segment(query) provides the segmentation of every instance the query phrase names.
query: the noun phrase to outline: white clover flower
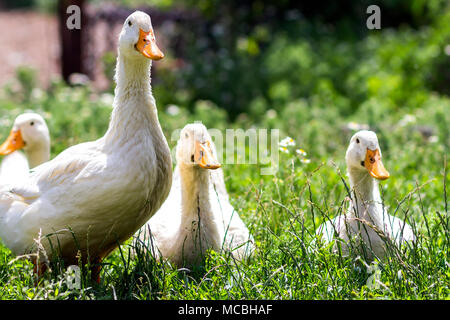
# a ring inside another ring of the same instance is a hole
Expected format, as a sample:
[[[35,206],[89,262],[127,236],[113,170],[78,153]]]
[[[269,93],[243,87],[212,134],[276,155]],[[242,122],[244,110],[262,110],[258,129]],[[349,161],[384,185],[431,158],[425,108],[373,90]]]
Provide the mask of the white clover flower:
[[[296,149],[296,153],[300,156],[304,157],[308,154],[302,149]]]
[[[288,136],[289,137],[287,137],[280,141],[279,145],[282,147],[295,146],[295,142],[292,138]]]

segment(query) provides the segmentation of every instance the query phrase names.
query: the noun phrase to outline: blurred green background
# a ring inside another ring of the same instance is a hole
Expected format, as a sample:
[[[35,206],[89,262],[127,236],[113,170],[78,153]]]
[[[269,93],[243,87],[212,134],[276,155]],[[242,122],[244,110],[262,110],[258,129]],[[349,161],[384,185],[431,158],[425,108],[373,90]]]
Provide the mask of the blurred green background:
[[[110,286],[116,289],[118,298],[208,299],[277,298],[289,299],[448,298],[449,293],[448,170],[445,165],[450,143],[450,2],[443,0],[330,1],[301,2],[284,0],[274,1],[164,0],[84,1],[91,23],[84,25],[87,56],[83,58],[88,78],[79,75],[67,82],[62,79],[57,17],[57,1],[35,0],[0,0],[0,29],[14,31],[0,33],[0,48],[6,57],[0,67],[0,136],[6,138],[15,117],[26,110],[33,110],[44,115],[51,133],[53,157],[71,145],[101,137],[107,130],[114,92],[113,76],[116,59],[116,40],[125,17],[136,8],[151,14],[158,44],[167,56],[152,65],[152,83],[161,125],[172,148],[178,138],[174,133],[189,122],[200,120],[209,128],[255,128],[280,129],[282,138],[291,136],[296,145],[280,155],[280,170],[273,176],[260,176],[260,165],[224,165],[225,179],[231,202],[254,235],[258,247],[255,259],[243,269],[247,273],[240,284],[234,280],[235,270],[214,255],[206,268],[208,281],[192,279],[186,270],[169,269],[169,274],[161,265],[126,264],[117,251],[108,258],[103,286],[93,289],[88,284],[85,291],[94,298],[111,298]],[[379,139],[385,165],[392,177],[380,185],[385,204],[399,216],[418,226],[421,249],[403,252],[400,260],[391,259],[382,276],[383,287],[376,292],[364,286],[367,276],[354,268],[352,260],[338,260],[328,247],[313,254],[306,251],[315,229],[323,220],[322,211],[332,217],[339,213],[347,193],[338,171],[345,173],[344,155],[350,136],[359,129],[375,129]],[[33,285],[32,270],[24,277],[21,261],[11,263],[11,253],[2,246],[0,252],[0,284],[7,289],[0,293],[0,298],[61,298],[75,294],[50,283],[43,291]],[[381,30],[368,30],[366,8],[374,3],[381,8]],[[140,281],[148,275],[153,287],[142,286]],[[302,148],[307,155],[298,156],[296,148]]]
[[[159,0],[150,2],[137,0],[113,1],[92,0],[84,3],[94,12],[110,5],[117,10],[140,8],[150,12],[171,13],[169,25],[163,21],[154,22],[158,40],[164,43],[165,59],[154,64],[153,73],[154,94],[161,112],[167,110],[177,113],[179,121],[172,126],[179,127],[185,123],[184,114],[199,118],[207,125],[222,128],[233,123],[245,127],[256,125],[266,127],[277,127],[300,141],[332,152],[335,141],[311,141],[315,131],[322,131],[323,135],[334,136],[350,121],[367,124],[374,130],[383,129],[390,122],[391,128],[406,114],[413,114],[419,131],[424,137],[437,136],[447,149],[449,143],[447,115],[450,73],[450,4],[444,0],[328,1],[301,3],[297,1],[275,1]],[[7,87],[5,100],[28,103],[28,107],[48,110],[59,101],[52,101],[55,86],[62,86],[54,76],[46,85],[38,82],[31,66],[19,66],[18,81],[12,78]],[[57,1],[29,0],[3,1],[0,6],[5,11],[17,9],[38,11],[48,15],[55,15]],[[94,64],[100,65],[105,79],[112,80],[115,63],[115,45],[102,51]],[[368,30],[366,26],[366,8],[371,4],[378,4],[381,10],[381,30]],[[92,101],[103,92],[113,93],[113,82],[100,88],[86,86]],[[47,100],[30,99],[33,86],[49,91]],[[173,130],[170,119],[165,129]],[[77,132],[68,132],[75,140]],[[103,132],[104,126],[100,126],[98,134]],[[301,132],[307,124],[307,132]]]

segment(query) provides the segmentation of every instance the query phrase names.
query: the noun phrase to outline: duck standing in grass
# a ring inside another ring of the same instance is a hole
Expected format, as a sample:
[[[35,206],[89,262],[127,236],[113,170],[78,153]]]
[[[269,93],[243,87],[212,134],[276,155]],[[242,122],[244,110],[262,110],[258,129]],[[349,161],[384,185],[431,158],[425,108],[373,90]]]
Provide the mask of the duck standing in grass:
[[[354,246],[353,250],[355,250],[372,261],[375,257],[382,258],[386,256],[389,242],[398,246],[405,241],[414,241],[414,235],[410,225],[398,218],[388,214],[382,203],[377,181],[388,179],[390,175],[383,165],[381,158],[381,151],[375,132],[363,130],[353,135],[346,153],[346,160],[351,190],[351,196],[350,207],[347,214],[339,216],[323,224],[318,228],[317,233],[326,242],[330,242],[336,236],[343,241],[342,250],[344,254],[348,254],[350,247]]]
[[[161,208],[136,235],[143,244],[154,256],[167,258],[176,265],[191,266],[201,264],[207,250],[212,249],[218,252],[223,249],[231,251],[233,257],[239,260],[251,254],[253,250],[253,239],[244,223],[229,202],[224,182],[221,166],[218,162],[215,147],[205,126],[198,123],[186,125],[181,132],[176,151],[177,166],[174,171],[173,184],[168,199]]]
[[[48,127],[44,119],[38,114],[29,112],[19,115],[15,120],[9,136],[6,140],[0,147],[0,155],[3,155],[4,157],[0,166],[0,186],[4,186],[10,184],[25,182],[29,174],[29,169],[49,160],[50,158],[50,139]],[[26,153],[24,154],[19,150],[22,150]]]
[[[52,160],[35,168],[25,183],[0,190],[0,237],[16,256],[33,252],[38,235],[43,234],[40,243],[50,260],[57,255],[61,257],[66,265],[90,262],[93,279],[99,281],[100,262],[121,243],[133,235],[159,208],[169,194],[172,178],[172,166],[169,147],[159,124],[155,102],[151,92],[150,77],[151,61],[160,59],[164,57],[156,44],[150,17],[137,10],[126,19],[119,37],[115,79],[117,83],[109,128],[103,137],[95,141],[80,144],[67,149]]]

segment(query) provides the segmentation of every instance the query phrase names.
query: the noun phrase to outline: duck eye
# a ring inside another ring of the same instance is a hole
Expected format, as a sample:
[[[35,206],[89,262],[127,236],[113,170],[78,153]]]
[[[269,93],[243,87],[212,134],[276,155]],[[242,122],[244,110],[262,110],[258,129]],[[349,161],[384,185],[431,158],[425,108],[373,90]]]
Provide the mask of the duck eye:
[[[33,126],[34,125],[34,121],[32,121],[31,123],[30,121],[30,126]]]
[[[188,138],[189,137],[188,133],[185,133],[185,138]]]
[[[359,145],[360,141],[357,137],[356,142],[357,143],[358,143]]]
[[[128,24],[130,26],[132,26],[132,23],[129,19]]]
[[[194,155],[191,155],[191,162],[194,162]]]

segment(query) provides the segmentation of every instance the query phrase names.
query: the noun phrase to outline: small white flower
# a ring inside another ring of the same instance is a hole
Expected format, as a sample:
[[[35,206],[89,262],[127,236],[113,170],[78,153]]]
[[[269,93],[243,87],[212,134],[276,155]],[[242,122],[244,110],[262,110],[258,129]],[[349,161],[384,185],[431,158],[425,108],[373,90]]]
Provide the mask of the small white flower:
[[[347,124],[347,128],[350,130],[357,131],[364,130],[368,130],[369,128],[370,127],[366,124],[361,124],[354,122],[350,122]]]
[[[410,114],[406,114],[399,122],[398,124],[403,127],[404,126],[409,125],[407,124],[412,123],[416,122],[416,118],[415,116]]]
[[[114,101],[114,95],[113,95],[109,93],[104,93],[100,95],[99,100],[101,103],[107,106],[112,106],[112,105]]]
[[[437,143],[439,141],[439,137],[434,135],[432,137],[431,135],[428,139],[428,142],[431,143]]]
[[[289,149],[288,151],[287,147],[281,146],[279,150],[284,153],[289,153]]]
[[[301,159],[301,162],[307,164],[311,162],[311,160],[309,159]]]
[[[280,141],[279,145],[282,147],[294,146],[295,145],[295,141],[290,137],[289,136]]]
[[[167,113],[172,116],[178,115],[180,111],[180,108],[176,105],[172,104],[168,106],[166,110]]]
[[[44,91],[38,88],[33,88],[31,92],[31,98],[34,100],[39,100],[43,98],[44,96]]]
[[[0,127],[9,127],[11,125],[11,121],[8,117],[4,116],[5,117],[0,118]]]
[[[268,119],[272,119],[277,117],[277,113],[274,109],[270,109],[266,112],[266,116]]]
[[[303,149],[297,149],[296,152],[299,156],[305,157],[307,154]]]
[[[449,56],[450,56],[450,44],[448,45],[446,45],[444,49],[445,54]]]
[[[70,89],[68,88],[65,88],[61,89],[57,94],[57,98],[58,100],[67,101],[70,99]]]

